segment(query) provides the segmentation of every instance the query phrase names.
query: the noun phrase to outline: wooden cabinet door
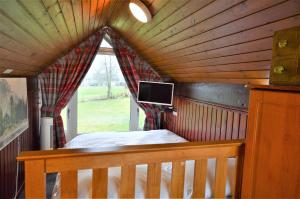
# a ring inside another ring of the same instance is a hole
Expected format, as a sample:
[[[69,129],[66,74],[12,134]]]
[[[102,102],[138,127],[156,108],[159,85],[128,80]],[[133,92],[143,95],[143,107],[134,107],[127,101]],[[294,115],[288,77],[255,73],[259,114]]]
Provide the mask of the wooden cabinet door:
[[[273,91],[252,90],[250,94],[248,129],[246,141],[246,146],[242,192],[242,198],[300,198],[300,93],[293,93]]]

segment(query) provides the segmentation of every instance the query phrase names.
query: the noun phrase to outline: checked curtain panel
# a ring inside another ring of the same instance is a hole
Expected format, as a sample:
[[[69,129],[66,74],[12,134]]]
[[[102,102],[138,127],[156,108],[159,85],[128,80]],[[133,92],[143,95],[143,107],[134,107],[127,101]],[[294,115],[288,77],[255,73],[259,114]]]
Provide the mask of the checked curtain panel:
[[[88,71],[96,55],[104,35],[107,34],[111,39],[112,45],[121,69],[128,87],[134,99],[136,99],[138,88],[138,84],[139,80],[152,81],[162,81],[162,79],[143,58],[138,55],[136,51],[129,46],[126,41],[121,38],[111,27],[104,27],[81,43],[65,55],[46,68],[39,76],[39,80],[42,96],[42,104],[41,113],[42,117],[53,117],[53,146],[56,148],[63,147],[66,142],[62,118],[60,114],[62,110],[67,104],[79,86],[84,77]],[[156,105],[140,103],[137,104],[145,111],[146,115],[144,130],[159,129],[161,107]]]

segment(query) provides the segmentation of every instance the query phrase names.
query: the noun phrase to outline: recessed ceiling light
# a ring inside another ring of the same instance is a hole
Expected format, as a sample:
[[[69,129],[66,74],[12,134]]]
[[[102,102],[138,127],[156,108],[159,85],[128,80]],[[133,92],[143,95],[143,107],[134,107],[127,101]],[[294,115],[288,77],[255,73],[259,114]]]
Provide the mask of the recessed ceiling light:
[[[14,71],[12,70],[14,69],[5,69],[7,70],[3,71],[3,74],[9,74]]]
[[[134,17],[140,21],[140,22],[145,23],[149,22],[150,21],[152,17],[150,12],[148,8],[146,7],[144,3],[143,3],[139,0],[131,0],[129,4],[129,6],[130,10]]]

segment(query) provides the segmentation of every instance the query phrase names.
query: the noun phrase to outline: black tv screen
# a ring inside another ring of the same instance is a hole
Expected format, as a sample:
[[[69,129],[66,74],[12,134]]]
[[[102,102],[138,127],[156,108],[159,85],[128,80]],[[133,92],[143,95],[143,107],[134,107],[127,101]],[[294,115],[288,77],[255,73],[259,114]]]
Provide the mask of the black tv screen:
[[[142,81],[139,82],[139,87],[138,92],[137,101],[143,103],[147,103],[156,104],[167,105],[171,106],[172,104],[173,96],[174,84],[172,83],[152,82]]]

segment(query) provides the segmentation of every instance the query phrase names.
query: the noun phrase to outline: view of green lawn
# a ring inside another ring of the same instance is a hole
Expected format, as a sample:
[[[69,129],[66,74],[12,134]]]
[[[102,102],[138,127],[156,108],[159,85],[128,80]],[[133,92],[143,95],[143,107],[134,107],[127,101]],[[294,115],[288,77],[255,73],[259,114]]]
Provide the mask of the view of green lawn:
[[[130,111],[130,97],[125,95],[128,91],[126,87],[122,86],[112,86],[113,99],[103,99],[106,97],[107,87],[80,87],[78,91],[78,133],[104,132],[105,131],[129,131]],[[140,114],[139,126],[143,127],[145,115],[141,109]],[[66,117],[65,110],[63,110],[62,115],[64,121],[66,121]]]
[[[80,101],[84,101],[88,100],[88,101],[96,99],[101,99],[106,98],[107,92],[107,87],[103,86],[92,86],[88,87],[79,87],[78,92],[78,100]],[[129,92],[126,86],[113,86],[112,89],[112,96],[117,97],[124,96],[126,93],[128,96]]]
[[[78,103],[78,133],[98,132],[105,131],[129,131],[130,111],[130,97],[125,97],[127,98],[123,98],[104,100],[100,100],[81,102]]]

